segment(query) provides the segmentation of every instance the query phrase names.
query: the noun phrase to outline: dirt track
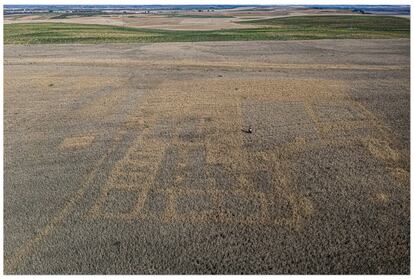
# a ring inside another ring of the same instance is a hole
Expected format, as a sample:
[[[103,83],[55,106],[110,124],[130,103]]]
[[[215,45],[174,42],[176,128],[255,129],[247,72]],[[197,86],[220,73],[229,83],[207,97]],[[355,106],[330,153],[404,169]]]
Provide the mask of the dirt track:
[[[180,43],[149,44],[5,46],[4,111],[4,248],[6,273],[258,273],[264,274],[296,273],[409,273],[409,40],[323,40],[319,41]],[[254,129],[252,134],[242,132],[250,126]]]

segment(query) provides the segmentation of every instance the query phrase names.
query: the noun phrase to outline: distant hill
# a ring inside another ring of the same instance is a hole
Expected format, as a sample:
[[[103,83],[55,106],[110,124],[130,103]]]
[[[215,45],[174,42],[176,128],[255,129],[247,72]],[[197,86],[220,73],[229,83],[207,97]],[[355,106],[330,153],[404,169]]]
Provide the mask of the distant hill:
[[[101,11],[144,10],[216,10],[242,8],[257,9],[257,10],[261,9],[296,8],[301,9],[305,8],[310,9],[326,9],[353,10],[362,13],[393,14],[410,15],[410,6],[398,5],[307,5],[303,6],[293,5],[282,5],[278,6],[266,5],[4,5],[4,14],[23,13],[50,12],[81,11]]]
[[[343,10],[341,9],[348,10],[357,10],[362,11],[366,13],[389,13],[406,15],[410,15],[410,6],[402,5],[313,5],[309,6],[305,6],[308,8],[319,9],[334,9]]]

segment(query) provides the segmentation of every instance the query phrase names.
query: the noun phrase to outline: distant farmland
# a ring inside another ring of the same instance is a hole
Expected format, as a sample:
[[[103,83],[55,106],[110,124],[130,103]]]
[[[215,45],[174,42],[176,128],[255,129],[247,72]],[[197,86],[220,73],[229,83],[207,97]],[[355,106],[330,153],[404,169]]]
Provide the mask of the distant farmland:
[[[279,18],[239,22],[242,23],[257,24],[259,28],[237,29],[228,29],[204,31],[186,31],[150,29],[105,25],[61,23],[56,22],[36,23],[13,23],[4,25],[4,44],[46,44],[79,43],[117,43],[150,42],[229,41],[274,40],[301,40],[324,39],[376,39],[409,38],[410,32],[410,23],[409,19],[387,16],[337,16],[307,16]]]

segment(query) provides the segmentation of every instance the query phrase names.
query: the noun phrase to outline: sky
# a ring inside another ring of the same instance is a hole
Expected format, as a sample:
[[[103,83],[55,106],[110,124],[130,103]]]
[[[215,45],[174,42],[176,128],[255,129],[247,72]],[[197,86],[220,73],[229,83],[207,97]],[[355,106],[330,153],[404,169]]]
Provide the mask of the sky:
[[[310,1],[304,0],[262,0],[258,1],[252,0],[82,0],[34,0],[36,1],[28,0],[3,0],[3,4],[12,4],[16,5],[21,4],[78,4],[76,5],[85,4],[83,5],[92,4],[98,5],[99,4],[106,5],[110,4],[121,5],[123,4],[128,5],[189,5],[199,4],[201,5],[205,4],[212,5],[212,4],[219,5],[226,5],[230,4],[235,5],[338,5],[336,4],[345,5],[409,5],[411,1],[407,0],[344,0],[340,1],[336,0],[314,0]]]

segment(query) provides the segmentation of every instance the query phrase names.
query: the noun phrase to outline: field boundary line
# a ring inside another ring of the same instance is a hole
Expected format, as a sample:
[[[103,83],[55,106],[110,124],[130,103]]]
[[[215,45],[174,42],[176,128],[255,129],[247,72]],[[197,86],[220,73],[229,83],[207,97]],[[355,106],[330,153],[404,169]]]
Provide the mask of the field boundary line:
[[[372,65],[350,64],[304,64],[294,63],[290,64],[282,63],[264,63],[244,62],[242,61],[234,63],[224,62],[219,61],[215,62],[186,60],[176,61],[172,60],[158,61],[138,61],[111,59],[94,59],[89,62],[79,59],[64,59],[60,58],[50,59],[43,59],[40,61],[37,59],[26,59],[9,59],[5,60],[4,65],[44,65],[55,64],[73,66],[84,66],[88,65],[95,66],[116,67],[121,66],[131,66],[176,67],[204,67],[238,69],[267,69],[271,70],[276,69],[291,69],[328,70],[359,70],[382,71],[388,71],[410,69],[406,66],[396,65]]]

